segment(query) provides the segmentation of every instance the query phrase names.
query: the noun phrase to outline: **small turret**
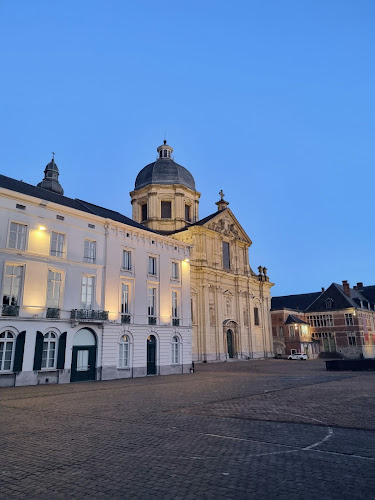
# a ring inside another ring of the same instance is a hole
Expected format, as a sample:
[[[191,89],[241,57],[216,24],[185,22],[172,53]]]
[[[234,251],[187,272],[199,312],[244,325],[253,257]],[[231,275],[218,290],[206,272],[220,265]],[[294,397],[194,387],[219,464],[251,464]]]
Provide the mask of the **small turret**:
[[[59,171],[57,166],[54,160],[54,152],[53,157],[50,163],[47,164],[44,171],[44,178],[41,182],[37,184],[37,188],[38,187],[63,195],[64,191],[58,180],[59,175]]]

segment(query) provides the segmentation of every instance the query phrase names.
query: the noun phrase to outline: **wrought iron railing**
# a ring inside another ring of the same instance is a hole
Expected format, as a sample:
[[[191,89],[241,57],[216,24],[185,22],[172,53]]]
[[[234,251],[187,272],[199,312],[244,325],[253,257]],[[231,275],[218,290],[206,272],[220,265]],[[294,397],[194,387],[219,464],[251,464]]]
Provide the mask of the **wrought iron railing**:
[[[52,318],[56,319],[60,318],[60,309],[58,308],[47,308],[46,314],[46,318]]]
[[[148,319],[148,324],[151,325],[156,325],[156,317],[149,316]]]
[[[121,323],[126,324],[130,324],[130,315],[126,314],[122,314],[121,317]]]
[[[90,321],[104,321],[108,320],[108,311],[93,310],[85,309],[74,309],[72,310],[71,311],[71,319]]]
[[[175,326],[179,326],[180,324],[180,320],[177,318],[172,318],[172,325]]]
[[[3,305],[2,308],[2,316],[19,316],[19,306],[17,305]]]

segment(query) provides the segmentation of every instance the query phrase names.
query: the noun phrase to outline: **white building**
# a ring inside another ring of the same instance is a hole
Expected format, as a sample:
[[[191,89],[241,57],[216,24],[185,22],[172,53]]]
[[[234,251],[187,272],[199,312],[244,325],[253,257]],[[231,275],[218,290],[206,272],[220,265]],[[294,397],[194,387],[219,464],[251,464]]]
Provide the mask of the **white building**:
[[[0,319],[0,386],[64,383],[81,380],[110,379],[144,376],[148,374],[162,374],[181,373],[189,371],[192,359],[189,244],[161,235],[120,214],[86,202],[65,197],[58,181],[58,169],[53,159],[46,167],[44,180],[37,187],[0,175],[0,278],[2,298],[2,307]]]

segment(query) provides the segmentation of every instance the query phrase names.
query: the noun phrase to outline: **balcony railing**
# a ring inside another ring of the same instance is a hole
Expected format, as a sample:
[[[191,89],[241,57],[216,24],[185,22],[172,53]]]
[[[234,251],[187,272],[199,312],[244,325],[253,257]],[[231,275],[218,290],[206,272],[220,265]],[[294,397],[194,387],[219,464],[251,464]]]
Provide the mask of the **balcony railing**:
[[[150,316],[148,318],[148,324],[151,325],[156,325],[156,319],[158,318]]]
[[[130,315],[126,314],[122,314],[121,317],[121,323],[124,324],[130,324]]]
[[[108,319],[108,311],[93,310],[85,309],[73,309],[72,311],[71,309],[71,314],[70,318],[73,319],[83,321],[107,321]]]
[[[46,318],[50,318],[59,319],[60,317],[60,309],[58,308],[47,308],[46,314]]]
[[[17,305],[3,305],[2,308],[2,316],[19,316],[19,306]]]
[[[180,324],[180,320],[177,318],[172,318],[172,325],[175,326],[179,326]]]

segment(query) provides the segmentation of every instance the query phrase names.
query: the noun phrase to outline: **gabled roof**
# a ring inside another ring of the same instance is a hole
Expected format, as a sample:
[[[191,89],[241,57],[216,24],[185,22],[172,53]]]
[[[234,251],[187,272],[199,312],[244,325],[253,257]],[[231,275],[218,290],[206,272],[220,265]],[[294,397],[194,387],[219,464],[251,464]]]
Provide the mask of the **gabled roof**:
[[[321,295],[321,292],[314,292],[312,293],[300,294],[276,297],[272,297],[271,302],[271,310],[289,309],[303,311],[314,301]]]
[[[292,324],[296,323],[301,324],[308,324],[306,325],[310,324],[306,322],[294,315],[289,315],[284,323],[285,324]]]
[[[150,232],[157,233],[157,232],[150,229],[115,211],[98,206],[88,202],[76,199],[72,199],[54,192],[22,182],[0,174],[0,188],[2,188],[13,191],[43,200],[84,212],[102,217]]]
[[[354,307],[355,308],[361,307],[360,304],[365,300],[367,304],[367,299],[358,291],[351,288],[350,291],[350,297],[346,294],[342,285],[336,283],[332,283],[312,304],[311,303],[305,312],[312,311],[323,311],[327,310],[326,303],[327,298],[332,300],[332,304],[330,309],[336,310]]]

